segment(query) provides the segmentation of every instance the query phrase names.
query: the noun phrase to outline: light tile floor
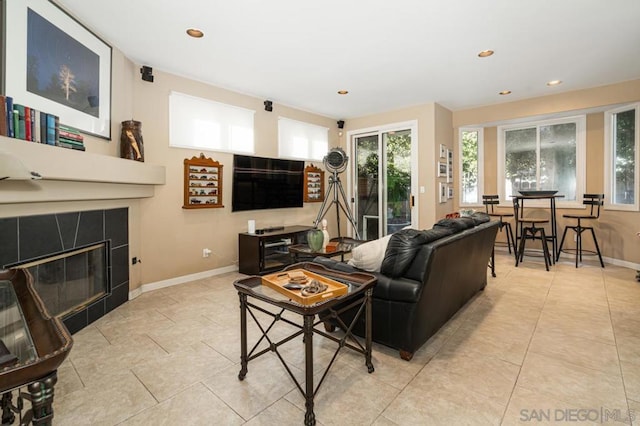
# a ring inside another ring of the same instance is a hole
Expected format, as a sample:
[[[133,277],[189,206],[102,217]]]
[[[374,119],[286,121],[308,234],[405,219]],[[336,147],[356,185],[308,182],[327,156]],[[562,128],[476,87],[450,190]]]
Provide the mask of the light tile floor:
[[[342,353],[316,396],[315,416],[322,425],[540,424],[572,422],[622,424],[639,424],[640,406],[640,283],[635,281],[635,271],[610,265],[603,269],[590,262],[576,269],[571,261],[561,262],[546,273],[542,264],[528,259],[516,269],[506,252],[497,254],[497,278],[489,278],[489,286],[469,303],[417,352],[411,362],[401,360],[396,351],[374,344],[374,374],[368,374],[361,357],[349,352]],[[229,274],[146,293],[124,305],[74,336],[75,344],[67,361],[60,367],[54,405],[56,425],[302,425],[305,401],[273,353],[251,362],[246,380],[239,382],[239,316],[238,299],[232,283],[240,274]],[[304,363],[301,341],[291,341],[282,347],[283,356],[291,362],[295,377],[302,377]],[[333,343],[315,338],[317,372],[333,353]],[[280,336],[287,330],[277,327],[273,332]],[[254,326],[249,337],[258,336]]]

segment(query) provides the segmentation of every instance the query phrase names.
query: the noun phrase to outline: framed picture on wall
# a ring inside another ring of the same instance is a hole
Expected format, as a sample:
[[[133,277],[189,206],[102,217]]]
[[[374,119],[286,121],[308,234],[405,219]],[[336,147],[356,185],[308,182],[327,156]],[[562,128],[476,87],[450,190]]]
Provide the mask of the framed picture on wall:
[[[111,139],[111,68],[112,50],[110,46],[52,2],[39,0],[0,0],[0,6],[4,7],[5,32],[3,36],[6,42],[4,56],[12,61],[5,61],[3,88],[3,93],[13,98],[14,103],[26,106],[38,111],[58,116],[61,123],[76,128],[80,131],[107,139]]]
[[[453,152],[449,150],[447,150],[447,182],[452,184],[453,180]]]
[[[444,144],[440,144],[439,146],[440,150],[440,158],[446,158],[446,146]]]
[[[449,185],[447,189],[448,193],[447,192],[447,197],[448,199],[452,199],[454,195],[454,189],[452,185]]]
[[[447,164],[448,163],[439,161],[437,164],[438,170],[438,177],[446,177],[447,175]]]
[[[446,183],[442,182],[439,182],[439,202],[444,204],[447,200],[448,192]]]

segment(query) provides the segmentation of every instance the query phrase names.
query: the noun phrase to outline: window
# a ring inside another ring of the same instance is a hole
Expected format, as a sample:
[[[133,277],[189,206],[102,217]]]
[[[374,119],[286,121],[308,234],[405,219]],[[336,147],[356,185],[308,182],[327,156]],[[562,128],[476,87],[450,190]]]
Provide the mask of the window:
[[[479,128],[477,129],[460,129],[459,139],[460,179],[461,184],[460,197],[460,205],[478,205],[482,203],[481,198],[483,191],[483,129]]]
[[[169,145],[173,147],[187,148],[200,150],[221,151],[244,153],[254,153],[254,130],[253,123],[254,111],[176,92],[171,92],[169,99],[170,115],[169,113],[170,131]]]
[[[639,206],[637,190],[639,174],[639,127],[640,103],[633,106],[628,106],[605,112],[605,182],[609,208],[638,211]]]
[[[558,194],[564,196],[560,201],[579,205],[585,186],[584,164],[585,140],[585,116],[579,116],[541,122],[498,127],[499,144],[498,149],[498,180],[501,199],[505,200],[520,190],[558,190]]]
[[[286,118],[280,117],[278,121],[279,151],[279,157],[288,158],[301,160],[322,161],[328,150],[328,128],[298,121]]]

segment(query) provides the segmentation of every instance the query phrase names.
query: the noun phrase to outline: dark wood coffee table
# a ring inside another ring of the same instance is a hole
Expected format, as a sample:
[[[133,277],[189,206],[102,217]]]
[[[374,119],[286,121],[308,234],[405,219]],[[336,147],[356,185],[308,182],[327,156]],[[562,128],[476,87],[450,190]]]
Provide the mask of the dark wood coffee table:
[[[239,380],[244,380],[248,372],[248,362],[270,352],[274,352],[280,360],[305,399],[305,426],[316,425],[314,410],[314,397],[342,348],[348,348],[364,355],[368,372],[372,373],[374,369],[371,359],[372,334],[371,325],[371,299],[373,288],[377,282],[376,276],[365,273],[346,273],[330,270],[321,265],[306,262],[292,265],[284,270],[303,269],[332,279],[348,285],[347,293],[340,296],[309,305],[300,304],[262,284],[262,277],[254,276],[238,280],[234,284],[240,298],[241,334],[241,369],[238,376]],[[280,346],[299,336],[302,336],[305,350],[305,386],[300,384],[286,363],[279,350]],[[324,371],[318,384],[314,388],[313,349],[313,335],[319,335],[339,344],[334,355]],[[324,322],[315,316],[322,312],[324,317],[329,316],[336,319],[342,329],[347,330],[342,338],[331,335],[318,327]],[[249,351],[247,339],[247,312],[262,331],[262,335]],[[292,326],[295,330],[290,336],[276,340],[268,334],[277,321],[281,321]],[[365,315],[365,341],[364,348],[351,332],[354,325],[361,315]],[[344,324],[340,319],[340,313],[358,306],[359,310],[351,324]],[[293,321],[282,315],[286,310],[303,316],[302,324]],[[269,325],[263,320],[259,322],[255,312],[268,315],[271,319]],[[259,350],[259,345],[264,341],[269,342],[266,348]]]

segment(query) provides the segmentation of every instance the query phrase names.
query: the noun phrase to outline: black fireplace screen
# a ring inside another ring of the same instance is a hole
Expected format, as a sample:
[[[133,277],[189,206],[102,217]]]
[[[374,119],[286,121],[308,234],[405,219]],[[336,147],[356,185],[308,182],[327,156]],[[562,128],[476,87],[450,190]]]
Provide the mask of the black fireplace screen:
[[[107,257],[108,249],[106,242],[97,244],[57,254],[46,258],[16,266],[27,269],[32,275],[36,291],[44,302],[50,315],[62,317],[84,307],[108,293],[108,261]]]

